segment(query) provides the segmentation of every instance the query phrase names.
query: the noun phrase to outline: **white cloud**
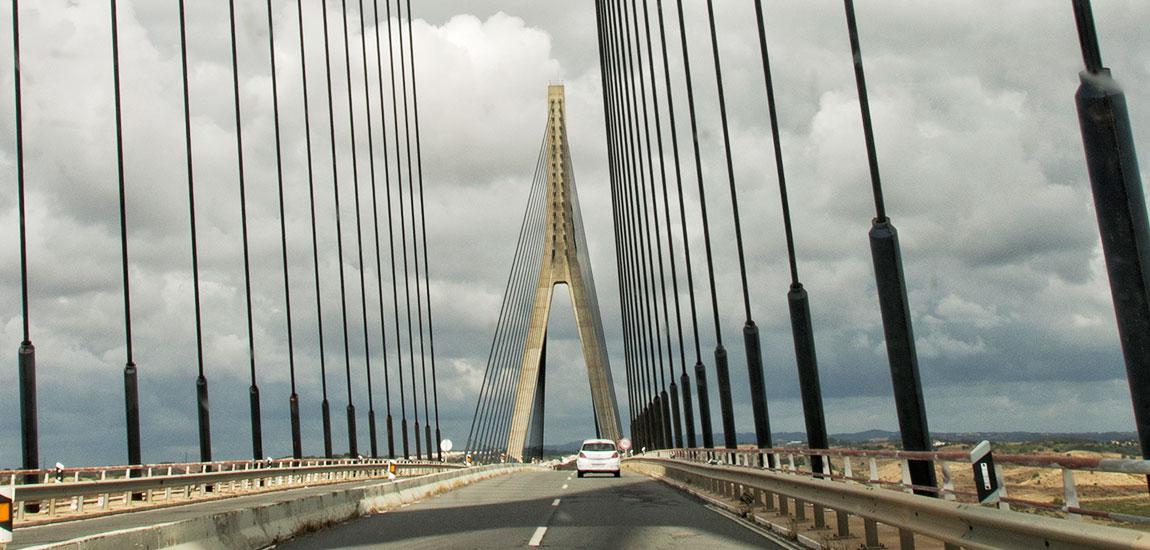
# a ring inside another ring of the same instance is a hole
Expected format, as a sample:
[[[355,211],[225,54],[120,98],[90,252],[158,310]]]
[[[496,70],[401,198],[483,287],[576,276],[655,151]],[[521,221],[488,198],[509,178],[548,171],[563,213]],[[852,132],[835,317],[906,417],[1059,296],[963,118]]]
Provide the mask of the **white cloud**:
[[[1008,408],[1033,423],[1001,429],[1130,429],[1129,405],[1073,104],[1080,62],[1070,9],[1036,0],[1004,4],[985,2],[899,2],[858,6],[888,210],[899,229],[928,404],[936,430],[997,429],[970,401]],[[445,434],[461,441],[469,424],[543,127],[545,85],[554,79],[566,81],[572,154],[621,405],[626,405],[593,5],[509,1],[461,8],[452,1],[421,2],[414,22],[441,411]],[[44,457],[75,456],[64,461],[122,462],[120,375],[124,358],[107,6],[52,0],[25,5],[21,15],[33,337],[38,349]],[[802,280],[809,291],[828,410],[832,432],[892,426],[894,416],[866,233],[873,210],[841,6],[833,1],[768,5],[769,32]],[[120,2],[135,350],[142,375],[147,460],[193,457],[195,356],[177,20],[171,4]],[[247,350],[227,16],[218,6],[192,2],[189,6],[191,91],[204,322],[205,366],[212,385],[213,421],[219,456],[246,456]],[[317,321],[323,319],[329,394],[337,411],[344,405],[345,374],[321,20],[317,4],[304,7],[323,308],[316,311],[295,3],[280,2],[275,16],[296,366],[309,451],[318,448],[319,359]],[[722,4],[718,20],[755,318],[762,330],[774,425],[801,424],[785,295],[788,281],[752,8]],[[263,6],[240,4],[240,62],[253,270],[256,357],[264,398],[266,443],[274,453],[287,452],[287,361],[266,21]],[[738,404],[747,402],[739,328],[743,322],[710,56],[701,5],[687,5],[707,197],[715,243],[721,317]],[[333,89],[353,384],[364,385],[363,338],[340,15],[331,3]],[[1128,90],[1136,144],[1148,143],[1150,120],[1141,91],[1150,88],[1146,3],[1127,1],[1095,5],[1105,59]],[[0,249],[0,324],[13,353],[20,338],[11,51],[0,39],[0,232],[11,237]],[[382,368],[379,310],[356,18],[353,13],[352,60],[366,266],[366,300],[373,368]],[[680,61],[671,60],[705,362],[710,373],[713,336]],[[578,440],[591,424],[585,391],[550,391],[548,440]],[[371,91],[379,209],[386,220],[385,174],[397,177],[389,89],[382,106]],[[0,369],[0,465],[18,462],[15,368]],[[555,388],[583,387],[578,347],[559,317],[553,344]],[[390,369],[396,365],[387,226],[381,227],[383,323]],[[1062,416],[1042,412],[1051,395],[1058,395]],[[384,165],[379,135],[387,127],[390,163]],[[383,383],[375,376],[376,408],[382,418]],[[366,392],[356,390],[356,405],[365,412]]]

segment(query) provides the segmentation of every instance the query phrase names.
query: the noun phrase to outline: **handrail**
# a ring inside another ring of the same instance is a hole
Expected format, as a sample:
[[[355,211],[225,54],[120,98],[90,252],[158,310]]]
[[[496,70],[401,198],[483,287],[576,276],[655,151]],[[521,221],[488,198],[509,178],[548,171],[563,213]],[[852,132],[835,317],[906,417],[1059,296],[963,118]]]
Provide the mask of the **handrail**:
[[[669,453],[673,456],[684,456],[692,452],[716,454],[765,455],[793,454],[806,456],[874,458],[955,462],[970,462],[969,453],[965,451],[915,451],[848,449],[843,448],[817,449],[793,447],[754,449],[697,448],[675,449],[651,452]],[[1088,457],[1047,454],[1035,454],[1031,455],[994,453],[995,464],[1044,467],[1116,473],[1143,474],[1150,474],[1150,460],[1140,459]]]
[[[389,467],[386,463],[373,462],[273,468],[241,469],[183,474],[162,475],[147,477],[132,477],[104,480],[16,485],[15,497],[16,501],[34,501],[113,493],[139,492],[187,486],[211,485],[235,481],[249,481],[277,477],[379,470],[384,471]],[[463,468],[461,465],[438,463],[396,463],[397,469],[431,469],[442,470]]]
[[[15,484],[16,523],[51,521],[61,509],[89,514],[88,503],[102,511],[108,510],[113,501],[124,507],[140,506],[139,500],[145,504],[189,502],[227,492],[273,491],[317,483],[331,483],[388,477],[393,473],[397,475],[412,475],[467,468],[457,463],[370,459],[291,459],[275,461],[234,461],[100,468],[77,468],[54,470],[11,470],[0,473],[0,483],[22,481],[25,474],[33,474],[44,482]],[[82,478],[81,474],[99,473],[98,479]]]
[[[1023,547],[1032,548],[1150,548],[1150,535],[1136,530],[1066,520],[920,496],[897,491],[876,490],[872,487],[755,468],[690,462],[680,459],[643,456],[627,459],[632,466],[645,473],[701,486],[712,486],[716,482],[733,488],[733,496],[750,495],[747,501],[772,506],[774,496],[778,495],[780,508],[787,509],[783,499],[794,499],[797,508],[807,503],[872,522],[895,526],[908,532],[969,548]]]
[[[868,485],[922,493],[932,493],[949,500],[959,497],[976,502],[978,497],[973,490],[955,490],[952,472],[946,467],[947,462],[970,463],[969,453],[962,451],[914,451],[847,449],[840,448],[820,449],[786,447],[765,449],[747,448],[737,449],[715,448],[672,449],[651,451],[643,455],[683,460],[692,462],[754,468],[843,482],[854,482]],[[1086,516],[1128,523],[1150,524],[1150,517],[1083,508],[1079,504],[1078,490],[1074,478],[1074,471],[1085,471],[1141,475],[1150,474],[1150,460],[1072,456],[1045,454],[1026,455],[1012,454],[994,454],[995,474],[1000,484],[999,507],[1008,509],[1013,505],[1064,513],[1068,518],[1075,519]],[[1003,466],[1023,466],[1060,469],[1063,481],[1061,501],[1046,502],[1009,497]],[[943,470],[943,483],[941,487],[912,485],[909,477],[905,461],[922,460],[940,462]],[[875,460],[903,460],[902,481],[891,481],[878,478]],[[826,458],[822,472],[814,472],[797,469],[793,459],[795,455]],[[851,459],[867,459],[870,463],[869,478],[852,473],[861,465],[852,466]],[[842,459],[838,468],[831,468],[831,459]],[[789,457],[789,465],[780,465],[778,457]],[[773,463],[767,461],[770,456],[776,457]]]
[[[28,469],[0,469],[0,480],[15,477],[16,484],[20,484],[26,476],[34,475],[38,477],[61,474],[67,477],[74,477],[78,473],[123,472],[175,469],[190,471],[194,469],[202,471],[203,468],[221,469],[226,467],[247,466],[270,468],[307,464],[386,464],[392,462],[399,464],[442,464],[436,461],[423,461],[403,459],[363,458],[284,458],[267,460],[232,460],[204,462],[157,463],[134,465],[118,465],[77,467]]]

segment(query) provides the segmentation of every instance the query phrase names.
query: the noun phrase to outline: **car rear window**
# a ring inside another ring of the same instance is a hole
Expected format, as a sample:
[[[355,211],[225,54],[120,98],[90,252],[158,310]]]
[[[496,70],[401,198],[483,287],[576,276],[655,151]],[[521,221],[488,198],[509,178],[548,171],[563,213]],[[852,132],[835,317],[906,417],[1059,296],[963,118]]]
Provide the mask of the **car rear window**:
[[[614,444],[610,443],[588,443],[583,445],[582,450],[585,451],[616,451]]]

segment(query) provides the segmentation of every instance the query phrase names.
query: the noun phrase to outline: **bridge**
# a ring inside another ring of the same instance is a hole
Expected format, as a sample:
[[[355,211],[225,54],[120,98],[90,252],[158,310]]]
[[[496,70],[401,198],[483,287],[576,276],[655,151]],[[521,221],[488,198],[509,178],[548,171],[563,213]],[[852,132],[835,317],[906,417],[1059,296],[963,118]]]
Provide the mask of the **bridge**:
[[[1060,7],[979,3],[953,8],[812,2],[800,7],[696,0],[602,0],[564,7],[522,7],[548,34],[506,13],[447,17],[441,5],[400,0],[11,3],[4,173],[0,211],[12,240],[5,261],[3,334],[19,341],[16,365],[0,379],[0,547],[421,547],[1138,548],[1150,546],[1150,284],[1150,232],[1136,148],[1141,110],[1119,83],[1147,84],[1142,28],[1150,10],[1073,0]],[[1111,432],[1124,454],[1017,448],[1000,441],[945,441],[953,431]],[[575,452],[557,442],[593,437],[617,441],[623,478],[575,475]],[[888,425],[887,412],[898,422],[893,446],[840,435]],[[1050,26],[1002,30],[1012,16]],[[1018,36],[1046,47],[1008,53]],[[1077,243],[1062,248],[1031,233]]]

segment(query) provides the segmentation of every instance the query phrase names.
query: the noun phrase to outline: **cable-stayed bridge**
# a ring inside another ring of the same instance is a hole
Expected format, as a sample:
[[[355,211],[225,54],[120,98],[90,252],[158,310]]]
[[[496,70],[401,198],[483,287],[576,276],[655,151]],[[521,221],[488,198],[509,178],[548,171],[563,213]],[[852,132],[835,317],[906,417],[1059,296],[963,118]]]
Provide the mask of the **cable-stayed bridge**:
[[[1111,475],[1144,485],[1150,470],[1150,303],[1146,272],[1150,231],[1125,94],[1102,58],[1090,2],[1077,0],[1062,8],[1077,26],[1084,65],[1075,102],[1139,439],[1141,459],[939,449],[931,437],[899,236],[884,197],[859,29],[852,0],[844,0],[850,54],[874,207],[868,241],[901,441],[900,450],[832,448],[828,435],[810,306],[812,295],[799,278],[802,250],[796,245],[765,21],[770,7],[754,0],[764,107],[769,114],[790,285],[786,293],[806,438],[804,447],[784,446],[772,439],[762,339],[752,303],[751,237],[745,233],[728,108],[715,1],[705,0],[706,21],[688,18],[682,0],[595,1],[595,32],[609,181],[582,183],[610,194],[614,265],[619,296],[597,295],[575,176],[564,85],[548,85],[543,135],[529,188],[507,201],[527,201],[473,410],[446,413],[469,415],[469,432],[453,434],[441,427],[440,389],[463,386],[437,369],[428,215],[436,182],[424,177],[424,147],[440,136],[421,133],[418,78],[439,69],[417,65],[411,0],[268,0],[254,21],[250,5],[221,2],[213,24],[226,25],[231,74],[226,140],[197,128],[195,40],[203,5],[176,1],[172,41],[180,60],[181,196],[193,299],[186,312],[194,324],[194,368],[185,392],[194,397],[196,461],[153,456],[141,434],[142,419],[159,413],[146,390],[150,371],[134,332],[148,331],[132,288],[148,281],[132,254],[132,220],[149,208],[149,182],[135,181],[124,160],[137,153],[124,113],[137,108],[124,100],[122,73],[133,70],[119,30],[126,7],[110,0],[107,22],[113,127],[122,333],[123,427],[90,427],[106,439],[126,442],[123,466],[49,466],[41,454],[41,432],[55,429],[37,399],[62,381],[38,375],[37,359],[57,352],[35,340],[37,273],[27,267],[45,241],[34,234],[36,181],[25,168],[43,159],[25,155],[25,112],[28,63],[22,63],[20,29],[30,5],[12,0],[13,173],[22,334],[10,396],[20,401],[20,467],[0,472],[0,546],[159,547],[183,544],[212,547],[419,545],[458,547],[557,546],[658,547],[1145,547],[1147,512],[1095,508],[1080,501],[1078,476]],[[569,288],[588,386],[561,390],[589,397],[594,436],[619,442],[625,479],[574,478],[570,461],[546,460],[547,333],[554,290]],[[202,199],[225,168],[236,180],[244,321],[232,337],[242,342],[248,416],[221,415],[215,378],[232,383],[205,350],[215,282],[207,271],[204,220],[219,217],[220,203]],[[248,102],[240,71],[256,53],[239,51],[247,32],[259,36],[268,77],[262,102]],[[252,207],[253,177],[252,147],[273,150],[270,212]],[[250,460],[219,460],[218,426],[240,423],[250,432]],[[281,314],[288,345],[258,357],[262,308]],[[1010,474],[1025,469],[1062,480],[1055,500],[1031,498]],[[261,300],[259,272],[271,258],[283,306]],[[709,167],[699,148],[705,132],[721,134],[723,157]],[[730,344],[721,309],[742,311],[742,344]],[[741,301],[726,304],[718,291],[724,272],[737,274]],[[249,109],[270,109],[272,128],[258,132],[246,125]],[[235,152],[233,166],[203,165],[223,145]],[[271,396],[260,388],[286,372],[290,393]],[[733,387],[746,385],[751,414],[738,416]],[[713,251],[720,241],[734,246],[738,260],[728,266]],[[265,428],[271,410],[285,413],[284,430]],[[739,446],[738,426],[754,426],[754,444]],[[715,95],[719,113],[703,113],[698,96]],[[603,303],[617,299],[620,318],[605,318]],[[306,437],[308,419],[318,419],[323,438]],[[281,440],[290,443],[290,456],[268,457]],[[291,197],[303,198],[300,217],[289,216]],[[621,341],[608,340],[604,325],[621,327]],[[609,346],[619,343],[622,360],[612,365]],[[743,361],[729,361],[728,346],[738,346]],[[305,537],[310,531],[364,517]]]

